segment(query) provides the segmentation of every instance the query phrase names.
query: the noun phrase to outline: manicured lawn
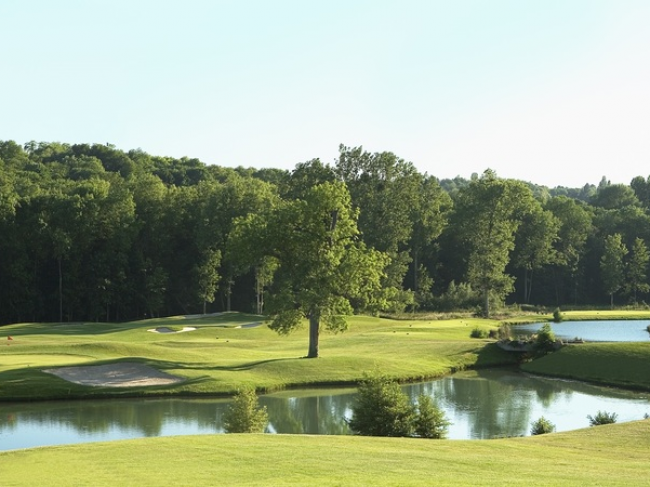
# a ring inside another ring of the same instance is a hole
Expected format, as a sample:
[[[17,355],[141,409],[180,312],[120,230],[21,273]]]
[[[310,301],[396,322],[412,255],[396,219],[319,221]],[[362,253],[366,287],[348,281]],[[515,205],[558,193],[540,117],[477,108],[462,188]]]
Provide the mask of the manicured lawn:
[[[0,453],[0,481],[3,487],[45,485],[54,487],[75,485],[110,486],[257,486],[310,485],[327,486],[534,485],[604,485],[613,486],[650,485],[650,420],[602,426],[572,432],[521,438],[474,441],[433,440],[336,436],[248,435],[213,435],[186,437],[168,437],[12,451]]]
[[[572,311],[562,312],[563,318],[565,320],[629,320],[633,320],[650,319],[650,310],[589,310],[587,311]]]
[[[475,325],[487,329],[498,327],[498,321],[469,319],[400,321],[366,317],[352,317],[347,333],[321,336],[321,359],[303,359],[307,346],[306,330],[283,338],[264,327],[238,328],[261,320],[257,316],[230,314],[214,317],[188,319],[179,317],[120,324],[20,324],[0,328],[0,400],[164,394],[229,394],[245,383],[264,391],[294,385],[353,382],[374,369],[404,380],[440,376],[461,368],[510,362],[514,359],[487,340],[468,338]],[[444,441],[397,438],[368,438],[344,436],[240,435],[212,435],[185,437],[167,437],[0,452],[0,486],[52,485],[135,486],[290,485],[650,485],[650,420],[533,437],[477,441]],[[524,365],[527,371],[650,390],[650,344],[578,344]],[[53,366],[102,364],[123,361],[137,361],[188,379],[178,386],[117,389],[78,386],[40,371]],[[152,333],[146,330],[164,326],[179,330],[188,325],[198,330],[182,333]],[[594,319],[594,315],[582,313],[580,319]]]
[[[588,343],[566,346],[556,352],[522,365],[522,369],[529,372],[588,381],[607,385],[650,390],[650,343],[645,342],[637,343]]]
[[[349,331],[336,335],[324,333],[321,337],[321,359],[304,359],[307,349],[307,333],[304,329],[286,337],[279,336],[265,326],[241,329],[242,325],[259,323],[260,316],[233,314],[191,319],[176,317],[119,324],[90,323],[56,324],[18,324],[0,328],[0,400],[14,400],[79,397],[185,394],[231,394],[243,385],[252,385],[261,391],[277,390],[288,386],[358,382],[364,373],[379,370],[386,374],[406,380],[437,377],[471,366],[485,366],[512,362],[513,358],[486,341],[469,338],[470,330],[478,324],[485,328],[495,327],[499,322],[491,320],[461,319],[439,321],[413,320],[392,320],[361,316],[350,318]],[[71,365],[97,365],[121,361],[140,362],[187,380],[182,384],[171,386],[156,386],[122,389],[80,386],[42,372],[46,368]],[[177,330],[196,326],[196,331],[177,333],[154,333],[147,331],[159,327],[172,327]]]

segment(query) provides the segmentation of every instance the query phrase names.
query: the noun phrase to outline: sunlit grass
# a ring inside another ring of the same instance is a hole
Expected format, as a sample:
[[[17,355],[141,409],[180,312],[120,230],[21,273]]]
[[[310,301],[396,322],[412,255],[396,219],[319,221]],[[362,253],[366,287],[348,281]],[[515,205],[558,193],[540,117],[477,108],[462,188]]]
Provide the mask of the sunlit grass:
[[[90,323],[53,324],[30,323],[2,327],[0,341],[11,335],[13,339],[0,349],[0,399],[9,400],[55,398],[167,394],[231,394],[243,385],[251,385],[262,391],[270,391],[292,386],[351,383],[358,381],[365,373],[379,370],[388,375],[405,380],[431,378],[476,365],[490,365],[513,362],[513,358],[493,346],[485,348],[487,341],[469,339],[470,330],[479,323],[486,328],[496,327],[498,322],[491,320],[461,319],[447,320],[394,320],[363,316],[349,317],[349,329],[343,334],[322,333],[320,343],[321,359],[304,359],[307,348],[307,328],[285,337],[279,336],[265,325],[249,328],[241,326],[260,323],[261,316],[230,313],[223,315],[194,318],[173,317],[118,324]],[[126,360],[144,363],[187,380],[177,385],[133,388],[125,390],[96,387],[78,386],[40,371],[46,367],[102,364]],[[185,327],[196,327],[195,331],[179,333],[155,333],[148,331],[161,327],[181,330]]]
[[[344,486],[519,485],[602,485],[615,486],[648,485],[650,481],[650,420],[602,426],[570,432],[522,438],[471,441],[341,436],[275,435],[210,435],[186,437],[164,437],[102,443],[40,448],[0,453],[0,479],[4,487],[41,485],[58,486],[82,485],[105,486],[151,486],[172,485],[195,486],[285,486],[292,485]]]

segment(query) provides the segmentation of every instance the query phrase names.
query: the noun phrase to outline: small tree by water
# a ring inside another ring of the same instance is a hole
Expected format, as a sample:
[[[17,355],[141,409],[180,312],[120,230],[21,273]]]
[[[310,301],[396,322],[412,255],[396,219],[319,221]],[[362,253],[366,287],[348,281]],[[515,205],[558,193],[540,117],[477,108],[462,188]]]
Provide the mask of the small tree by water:
[[[384,376],[371,376],[364,379],[359,387],[353,408],[353,417],[348,423],[354,433],[366,436],[417,437],[436,439],[446,438],[448,427],[451,423],[446,419],[444,413],[430,397],[423,394],[419,396],[417,406],[410,403],[407,395],[403,393],[397,382]]]
[[[554,310],[553,315],[553,320],[555,323],[559,323],[563,321],[564,318],[559,307],[558,307]]]
[[[595,416],[588,415],[587,417],[591,426],[593,426],[616,423],[617,419],[617,413],[609,413],[606,411],[598,411]]]
[[[448,427],[452,424],[446,417],[444,413],[432,399],[431,397],[421,393],[418,398],[417,413],[414,422],[414,429],[417,436],[422,438],[435,439],[443,439],[447,437]]]
[[[353,409],[353,416],[349,423],[350,428],[357,434],[367,436],[393,436],[397,437],[410,436],[414,433],[413,422],[416,412],[414,406],[409,402],[408,398],[401,390],[397,382],[384,376],[371,376],[365,378],[359,386]]]
[[[545,323],[538,332],[535,341],[535,348],[537,352],[542,354],[547,353],[553,350],[555,346],[556,339],[553,331],[549,323]]]
[[[224,426],[226,433],[263,433],[268,423],[268,414],[265,407],[260,407],[254,389],[250,388],[246,388],[238,392],[234,398],[233,404],[229,408],[224,415]]]
[[[537,435],[551,433],[555,431],[555,425],[545,418],[542,415],[539,419],[531,423],[531,435]]]

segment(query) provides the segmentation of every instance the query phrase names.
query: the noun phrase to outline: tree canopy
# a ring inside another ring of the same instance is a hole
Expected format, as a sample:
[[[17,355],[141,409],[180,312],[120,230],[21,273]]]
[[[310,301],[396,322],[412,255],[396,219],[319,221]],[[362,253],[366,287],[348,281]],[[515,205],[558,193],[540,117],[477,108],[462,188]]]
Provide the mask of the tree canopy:
[[[360,147],[340,146],[338,158],[330,164],[314,158],[296,165],[294,171],[209,165],[190,157],[176,158],[149,154],[139,149],[126,151],[105,144],[0,141],[0,323],[27,321],[110,321],[235,309],[269,315],[276,331],[292,331],[304,318],[312,322],[312,329],[343,330],[342,314],[356,312],[468,309],[486,314],[502,304],[514,303],[555,308],[570,304],[609,305],[616,299],[632,304],[650,300],[647,248],[650,242],[650,176],[636,176],[629,185],[611,184],[605,177],[598,186],[549,188],[502,178],[490,170],[468,179],[441,180],[418,171],[414,164],[389,151],[371,153]],[[611,239],[617,234],[628,253],[616,258]]]

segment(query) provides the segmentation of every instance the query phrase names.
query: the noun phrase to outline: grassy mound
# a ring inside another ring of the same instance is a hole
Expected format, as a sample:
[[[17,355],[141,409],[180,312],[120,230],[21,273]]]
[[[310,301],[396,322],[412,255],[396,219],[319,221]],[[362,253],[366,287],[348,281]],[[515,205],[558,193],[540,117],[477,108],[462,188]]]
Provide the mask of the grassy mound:
[[[522,369],[528,372],[587,381],[607,385],[639,389],[650,390],[650,343],[588,343],[577,345],[565,346],[559,351],[522,365]]]
[[[0,477],[4,487],[35,485],[151,486],[172,485],[213,486],[353,485],[357,486],[478,485],[603,485],[614,486],[645,485],[650,482],[650,420],[602,426],[572,432],[502,440],[462,441],[337,436],[277,435],[215,435],[157,438],[0,452]]]

